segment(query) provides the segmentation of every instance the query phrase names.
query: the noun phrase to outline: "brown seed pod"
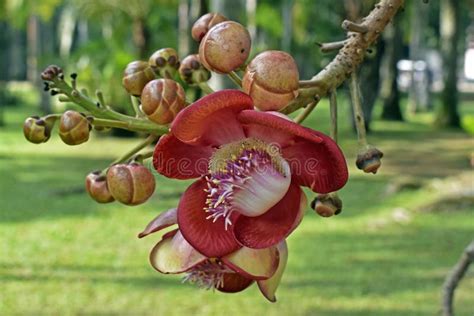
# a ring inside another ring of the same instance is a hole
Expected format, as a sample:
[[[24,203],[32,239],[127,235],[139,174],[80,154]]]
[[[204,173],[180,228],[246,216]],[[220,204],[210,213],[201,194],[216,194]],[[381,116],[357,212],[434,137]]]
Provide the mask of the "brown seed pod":
[[[299,84],[299,74],[297,66],[292,56],[282,51],[265,51],[254,58],[247,67],[242,82],[243,90],[251,96],[254,102],[255,107],[263,111],[278,111],[285,107],[290,101],[297,97]]]
[[[102,175],[101,171],[96,171],[88,174],[86,178],[85,183],[86,190],[93,200],[99,203],[109,203],[114,201],[114,199],[110,193],[108,189],[105,175]]]
[[[368,145],[365,149],[360,152],[357,157],[356,164],[357,168],[364,171],[366,173],[371,173],[376,174],[381,165],[381,158],[383,157],[383,153],[375,147]]]
[[[210,70],[219,73],[228,73],[242,66],[249,56],[251,45],[251,40],[249,32],[239,23],[232,21],[225,21],[216,25],[209,30],[200,43],[199,52],[200,59],[203,65]]]
[[[63,74],[63,70],[58,66],[54,65],[49,65],[41,74],[41,79],[47,81],[52,81],[58,76]]]
[[[180,65],[179,57],[176,51],[172,48],[163,48],[153,53],[149,59],[148,63],[153,70],[163,78],[168,78],[168,79],[172,78],[175,74]]]
[[[90,131],[92,127],[84,114],[74,111],[68,109],[61,117],[59,127],[59,134],[64,143],[71,145],[78,145],[87,141],[89,138]]]
[[[201,62],[198,54],[193,54],[195,55],[190,55],[183,59],[179,69],[179,73],[182,80],[189,84],[197,84],[203,82],[209,81],[211,75],[209,71],[203,66]]]
[[[218,13],[207,13],[199,18],[194,24],[192,28],[192,37],[195,41],[200,42],[204,36],[205,36],[209,29],[210,29],[214,26],[220,23],[228,20],[226,17]]]
[[[127,205],[136,205],[141,204],[150,198],[154,191],[155,187],[155,180],[149,169],[142,165],[134,162],[129,164],[117,164],[110,167],[107,172],[107,182],[108,188],[112,196],[118,201]]]
[[[23,129],[24,135],[27,140],[32,143],[39,144],[48,141],[50,137],[52,128],[55,123],[51,124],[44,119],[37,116],[32,116],[28,118],[24,121]]]
[[[317,214],[323,217],[329,217],[340,214],[342,210],[342,201],[337,194],[338,193],[333,192],[328,194],[320,194],[313,200],[311,204],[311,208],[316,211]]]
[[[178,113],[180,111],[186,106],[185,96],[185,92],[181,85],[170,79],[156,79],[149,82],[143,89],[141,99],[142,105],[141,107],[143,112],[147,115],[150,120],[159,124],[166,124],[171,123]]]
[[[147,62],[141,61],[133,61],[126,66],[123,76],[122,80],[122,84],[129,94],[136,96],[140,96],[142,91],[144,87],[147,83],[155,78],[154,72],[150,67]]]

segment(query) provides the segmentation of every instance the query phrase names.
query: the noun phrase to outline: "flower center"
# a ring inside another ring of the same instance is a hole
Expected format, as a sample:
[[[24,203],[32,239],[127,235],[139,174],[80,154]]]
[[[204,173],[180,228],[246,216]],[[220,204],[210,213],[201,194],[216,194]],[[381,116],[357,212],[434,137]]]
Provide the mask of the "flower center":
[[[206,218],[215,222],[222,217],[225,224],[225,229],[232,225],[231,214],[236,211],[247,216],[257,216],[264,213],[278,202],[284,195],[288,189],[291,179],[288,163],[281,157],[279,147],[268,144],[260,140],[252,138],[248,138],[237,142],[227,144],[218,149],[211,158],[209,166],[209,174],[206,178],[208,188],[204,191],[208,192],[206,203],[205,212],[210,214]]]
[[[219,260],[213,259],[209,259],[192,268],[185,276],[181,282],[189,282],[196,285],[200,288],[206,289],[208,290],[212,288],[222,288],[224,285],[224,273],[236,273],[223,265]]]

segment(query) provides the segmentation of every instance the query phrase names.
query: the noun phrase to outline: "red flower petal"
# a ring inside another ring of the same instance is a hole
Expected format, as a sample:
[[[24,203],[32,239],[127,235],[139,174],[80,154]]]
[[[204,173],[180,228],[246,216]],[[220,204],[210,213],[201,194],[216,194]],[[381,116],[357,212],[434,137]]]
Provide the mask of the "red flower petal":
[[[160,242],[158,242],[152,250],[149,257],[151,265],[158,271],[165,274],[170,273],[174,274],[184,272],[208,259],[207,258],[195,250],[183,237],[178,229],[171,234],[166,234]]]
[[[270,247],[277,244],[289,235],[295,229],[302,219],[306,206],[306,196],[297,184],[291,183],[287,193],[275,206],[262,215],[255,217],[240,216],[235,223],[233,232],[236,240],[244,246],[257,249]]]
[[[254,108],[251,98],[246,94],[238,90],[222,90],[203,97],[180,112],[172,123],[171,128],[172,133],[183,142],[193,144],[218,146],[222,144],[228,143],[245,137],[241,126],[236,118],[236,114],[242,110]]]
[[[278,267],[279,261],[279,254],[277,246],[261,249],[254,249],[243,247],[236,251],[222,258],[225,265],[245,277],[256,280],[263,280],[268,279],[274,275]]]
[[[225,293],[234,293],[239,292],[245,289],[251,285],[254,281],[251,279],[246,278],[237,273],[225,273],[224,276],[224,282],[223,286],[217,288],[217,291],[218,290]]]
[[[184,237],[196,250],[210,258],[221,257],[226,255],[240,248],[240,246],[233,237],[231,230],[225,230],[224,220],[222,217],[214,222],[210,219],[205,218],[209,215],[204,211],[205,201],[208,194],[203,190],[207,188],[205,180],[201,179],[193,183],[185,192],[181,198],[178,208],[178,225]]]
[[[156,232],[172,225],[177,224],[177,208],[173,208],[161,213],[151,221],[141,233],[139,233],[138,238],[142,238],[152,233]]]
[[[280,148],[285,147],[294,143],[294,135],[287,132],[283,130],[277,130],[271,127],[255,123],[250,124],[245,124],[243,125],[245,133],[247,137],[251,137],[259,139],[268,143],[272,143],[279,146]],[[291,121],[291,119],[285,115],[281,113],[273,111],[267,111],[266,114],[269,114]]]
[[[293,179],[299,184],[311,188],[314,192],[321,193],[327,193],[336,191],[343,187],[348,179],[348,171],[346,162],[343,153],[334,141],[329,137],[319,132],[313,131],[314,134],[323,139],[323,143],[315,143],[302,140],[282,150],[283,157],[287,160],[290,166]]]
[[[264,126],[276,131],[285,133],[303,138],[312,142],[319,143],[323,140],[312,130],[302,126],[292,121],[285,118],[280,117],[276,115],[264,112],[260,112],[252,110],[245,110],[238,114],[238,119],[241,123],[246,124],[256,124]],[[279,136],[275,138],[274,137],[273,141],[278,142],[281,136]],[[271,137],[268,138],[272,139]]]
[[[182,179],[190,179],[199,177],[204,174],[206,174],[208,169],[208,162],[213,150],[211,147],[205,146],[193,146],[182,142],[170,133],[161,137],[154,150],[153,161],[154,168],[161,174],[169,178]]]

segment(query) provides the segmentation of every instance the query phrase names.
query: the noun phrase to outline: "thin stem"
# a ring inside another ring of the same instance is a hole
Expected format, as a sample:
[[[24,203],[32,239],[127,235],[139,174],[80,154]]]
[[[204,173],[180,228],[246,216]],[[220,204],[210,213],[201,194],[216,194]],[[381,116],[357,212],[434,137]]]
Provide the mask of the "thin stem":
[[[352,72],[350,80],[350,91],[353,109],[355,122],[358,135],[359,144],[362,146],[367,146],[366,132],[365,125],[365,121],[363,112],[360,100],[359,87],[358,80],[356,72]]]
[[[158,140],[159,137],[155,135],[150,135],[130,150],[120,157],[115,160],[112,164],[122,163],[127,161],[140,151],[148,146]]]
[[[132,159],[141,163],[145,160],[152,157],[154,152],[155,151],[151,150],[149,151],[135,155],[136,156]]]
[[[301,113],[294,119],[295,123],[300,124],[307,118],[314,109],[318,103],[319,101],[319,97],[318,100],[316,100],[312,102],[304,109],[302,113]]]
[[[53,83],[56,88],[73,102],[81,106],[88,111],[95,117],[97,118],[121,121],[123,124],[116,123],[116,127],[138,131],[146,131],[155,134],[164,134],[168,132],[168,127],[161,125],[155,124],[145,119],[133,117],[119,113],[106,106],[104,107],[98,107],[96,102],[83,94],[77,90],[74,89],[63,80],[56,78]]]
[[[137,117],[138,117],[142,116],[142,112],[140,110],[139,105],[138,98],[134,96],[130,96],[131,100],[132,107],[136,116]]]
[[[208,82],[202,82],[198,84],[199,88],[202,88],[200,89],[204,91],[203,92],[207,94],[211,94],[215,92],[214,91],[207,83]]]
[[[242,87],[242,80],[239,76],[235,71],[230,71],[232,72],[228,73],[229,78],[234,82],[237,86]]]
[[[94,117],[89,117],[91,124],[95,126],[117,128],[124,129],[132,131],[141,132],[146,132],[155,135],[161,135],[168,131],[167,127],[165,132],[164,127],[145,120],[141,120],[132,124],[130,122],[107,119],[103,119]]]
[[[346,40],[342,40],[342,41],[331,42],[325,43],[317,43],[320,47],[321,52],[326,53],[327,53],[338,50],[344,47]]]
[[[336,91],[335,89],[330,91],[329,95],[330,109],[331,126],[330,135],[331,137],[337,144],[338,140],[338,135],[337,114],[337,96]]]
[[[102,91],[98,90],[96,90],[96,96],[98,100],[100,105],[104,107],[106,107],[106,105],[104,97]]]

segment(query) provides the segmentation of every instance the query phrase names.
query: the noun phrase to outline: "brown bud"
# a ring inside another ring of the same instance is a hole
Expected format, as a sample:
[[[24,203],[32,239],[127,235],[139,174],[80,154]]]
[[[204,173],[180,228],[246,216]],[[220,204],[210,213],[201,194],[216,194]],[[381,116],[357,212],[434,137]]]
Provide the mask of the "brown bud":
[[[195,54],[194,55],[190,55],[183,59],[179,69],[179,73],[182,80],[189,84],[196,84],[208,81],[211,75],[209,71],[201,64],[200,60],[199,55]]]
[[[43,118],[39,118],[38,116],[33,116],[26,119],[23,126],[23,130],[25,138],[29,141],[33,143],[38,144],[48,141],[50,137],[52,129],[54,125],[54,121],[52,124]]]
[[[155,187],[155,180],[149,169],[142,165],[137,163],[132,163],[128,164],[117,164],[110,167],[107,173],[107,182],[110,192],[115,199],[123,204],[132,205],[137,205],[143,203],[150,198],[154,191]]]
[[[172,78],[176,72],[180,65],[179,58],[176,51],[172,48],[163,48],[153,53],[149,59],[149,64],[151,68],[163,78]]]
[[[336,192],[332,192],[328,194],[320,194],[313,200],[311,204],[311,208],[315,210],[317,214],[323,217],[329,217],[340,214],[342,210],[342,201],[339,197]]]
[[[149,66],[147,62],[141,61],[133,61],[126,66],[123,76],[122,80],[122,84],[129,94],[136,96],[140,96],[142,91],[144,87],[147,83],[155,78],[153,71]]]
[[[218,13],[207,13],[199,18],[194,24],[192,28],[192,36],[195,41],[200,42],[204,36],[205,36],[209,29],[210,29],[214,26],[220,23],[228,20],[226,17]]]
[[[265,51],[254,58],[247,67],[242,82],[243,90],[251,96],[256,107],[263,111],[278,111],[285,107],[290,101],[297,97],[299,84],[299,73],[296,63],[291,55],[281,51]]]
[[[89,138],[90,131],[92,127],[87,119],[84,114],[74,111],[68,110],[61,116],[59,128],[59,134],[64,143],[71,145],[78,145],[87,141]]]
[[[371,173],[376,174],[381,165],[381,159],[383,156],[383,152],[374,147],[369,145],[362,151],[357,155],[356,165],[358,169],[362,170],[366,173]]]
[[[63,71],[59,66],[53,65],[49,65],[41,74],[41,79],[47,81],[52,81],[57,77],[63,73]]]
[[[178,113],[180,111],[186,106],[185,96],[185,92],[181,85],[170,79],[156,79],[149,82],[142,91],[141,101],[142,105],[141,110],[147,115],[149,119],[158,124],[166,124],[171,123]]]
[[[115,200],[110,193],[108,189],[106,180],[106,176],[101,174],[101,171],[96,171],[88,174],[85,181],[85,186],[88,193],[96,202],[101,203],[109,203]]]
[[[243,65],[249,56],[251,45],[251,40],[249,32],[239,23],[232,21],[225,21],[214,26],[209,30],[200,43],[199,52],[200,60],[207,69],[219,73],[228,73],[238,68]]]

